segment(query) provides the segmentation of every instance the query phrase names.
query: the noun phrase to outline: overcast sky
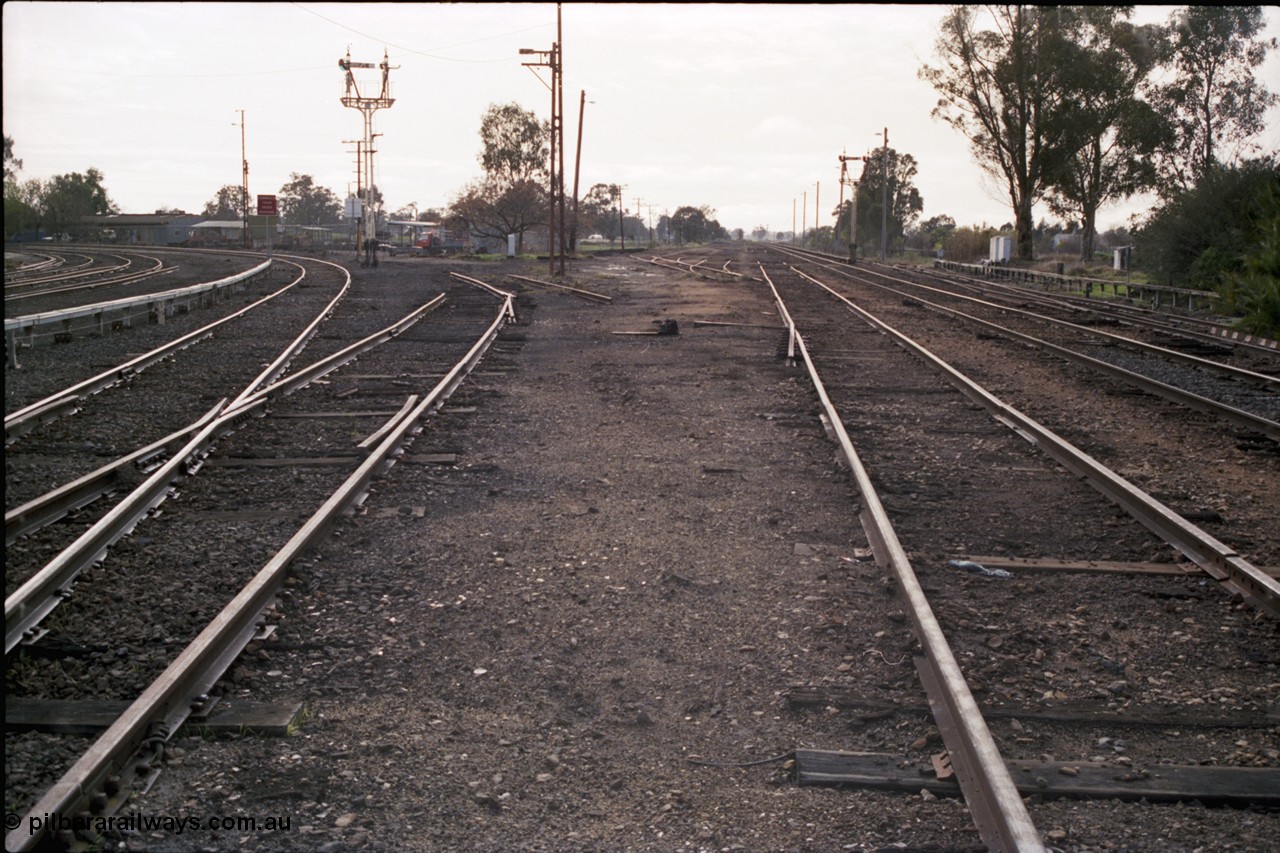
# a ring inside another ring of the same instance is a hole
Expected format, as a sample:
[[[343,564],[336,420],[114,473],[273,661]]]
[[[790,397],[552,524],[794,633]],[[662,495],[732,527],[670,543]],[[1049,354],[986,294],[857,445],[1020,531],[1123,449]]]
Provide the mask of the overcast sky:
[[[355,186],[354,141],[363,134],[360,112],[340,105],[344,79],[338,59],[377,63],[390,55],[393,107],[376,112],[376,180],[390,212],[415,201],[421,209],[446,206],[465,183],[480,176],[478,123],[488,104],[514,102],[548,119],[551,93],[517,55],[520,48],[547,50],[556,39],[555,4],[5,2],[3,8],[3,125],[24,165],[20,180],[99,168],[110,196],[125,213],[175,207],[198,213],[223,185],[241,183],[240,110],[244,110],[251,195],[276,193],[295,171],[342,196]],[[580,185],[623,183],[626,208],[659,215],[683,205],[709,205],[726,228],[790,230],[793,224],[828,224],[839,195],[837,155],[865,154],[887,127],[890,146],[916,158],[925,218],[946,213],[962,224],[1001,224],[1011,219],[1006,193],[973,162],[965,139],[929,115],[938,97],[916,74],[924,63],[935,63],[933,49],[944,7],[915,5],[621,4],[565,3],[562,12],[567,186],[571,191],[580,92],[586,92]],[[1273,110],[1260,145],[1280,150],[1280,110]],[[1122,224],[1139,203],[1103,210],[1101,227]],[[1271,90],[1280,90],[1280,58],[1274,51],[1261,75]],[[1138,7],[1135,21],[1164,21],[1171,7]],[[1280,37],[1280,10],[1267,6],[1267,37]],[[359,76],[365,92],[375,78]]]

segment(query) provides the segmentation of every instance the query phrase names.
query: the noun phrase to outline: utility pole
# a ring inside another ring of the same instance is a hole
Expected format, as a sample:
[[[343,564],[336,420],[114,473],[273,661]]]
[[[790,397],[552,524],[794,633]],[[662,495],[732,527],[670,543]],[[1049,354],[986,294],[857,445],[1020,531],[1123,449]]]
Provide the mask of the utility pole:
[[[792,243],[794,244],[796,241],[796,201],[793,197],[793,216]]]
[[[577,138],[577,145],[575,155],[575,173],[573,187],[573,210],[570,234],[569,248],[576,256],[576,247],[578,220],[579,191],[580,158],[582,147],[583,122],[585,106],[585,90],[581,90],[580,97],[580,108]]]
[[[627,187],[623,185],[614,185],[618,202],[619,221],[620,233],[620,251],[625,252],[625,230],[624,211],[622,205],[623,191]]]
[[[364,194],[363,189],[363,140],[344,140],[343,144],[356,144],[356,166],[356,190],[355,197],[363,207]],[[356,212],[356,237],[354,247],[357,261],[359,261],[363,244],[362,232],[364,220],[364,209]],[[347,188],[349,196],[351,191]]]
[[[240,121],[242,148],[242,247],[248,248],[250,244],[249,225],[249,165],[247,159],[245,136],[245,110],[239,110],[241,119]]]
[[[819,200],[820,196],[820,182],[815,182],[815,236],[817,236],[818,231],[820,228],[820,204]]]
[[[351,61],[349,50],[345,58],[338,61],[338,65],[345,73],[345,89],[341,102],[345,107],[357,109],[362,113],[364,130],[364,168],[362,205],[363,240],[366,253],[364,265],[377,267],[376,240],[376,213],[373,194],[374,182],[373,159],[373,115],[378,109],[391,107],[395,99],[390,97],[389,76],[389,56],[384,48],[384,60],[377,66],[381,71],[381,90],[377,97],[362,96],[354,76],[352,69],[371,69],[375,67],[374,63],[360,63]]]
[[[549,196],[550,200],[549,219],[549,275],[556,276],[557,255],[559,256],[559,275],[564,273],[565,236],[563,160],[562,73],[561,45],[559,40],[562,36],[561,21],[561,6],[557,3],[557,39],[548,51],[523,48],[519,50],[519,55],[537,55],[538,60],[522,63],[526,67],[550,67],[553,78],[549,87],[552,96],[551,115],[550,165]],[[559,243],[557,243],[557,211],[559,223]]]
[[[556,102],[559,115],[559,125],[555,130],[558,139],[559,153],[559,165],[557,177],[557,194],[559,210],[559,275],[563,277],[565,273],[566,235],[564,176],[565,172],[563,98],[563,45],[561,4],[557,2],[557,51],[555,72],[556,82]]]
[[[801,217],[801,246],[806,245],[805,237],[807,230],[807,190],[802,192]]]
[[[886,126],[883,135],[884,143],[882,149],[882,221],[881,262],[887,261],[887,193],[889,180],[888,167],[888,139]]]

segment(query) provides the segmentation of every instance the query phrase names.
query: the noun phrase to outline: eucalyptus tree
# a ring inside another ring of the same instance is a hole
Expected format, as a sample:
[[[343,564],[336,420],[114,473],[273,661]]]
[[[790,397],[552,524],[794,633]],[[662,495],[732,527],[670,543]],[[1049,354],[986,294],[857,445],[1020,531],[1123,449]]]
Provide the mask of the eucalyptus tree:
[[[462,224],[475,235],[494,241],[503,241],[508,234],[517,234],[522,248],[525,234],[529,229],[548,223],[547,187],[550,129],[548,123],[539,121],[535,113],[525,110],[515,103],[489,105],[482,117],[480,131],[482,146],[478,159],[486,174],[464,186],[451,205],[452,222]]]
[[[965,135],[978,165],[1005,185],[1014,216],[1017,257],[1027,260],[1033,259],[1033,205],[1042,197],[1050,177],[1058,171],[1065,157],[1074,152],[1064,104],[1071,95],[1069,79],[1071,50],[1061,31],[1061,13],[1055,8],[1014,5],[954,6],[943,19],[935,47],[940,65],[923,67],[918,74],[939,93],[940,99],[932,114]]]
[[[1164,125],[1152,107],[1139,94],[1158,58],[1159,33],[1156,27],[1136,27],[1127,20],[1132,10],[1128,7],[1098,6],[1070,6],[1059,9],[1059,20],[1064,38],[1063,51],[1069,53],[1064,82],[1073,94],[1062,103],[1067,117],[1064,130],[1075,151],[1064,157],[1049,178],[1046,199],[1053,212],[1081,224],[1080,258],[1092,259],[1096,237],[1097,212],[1104,204],[1126,198],[1156,185],[1156,174],[1152,156],[1161,141]]]
[[[337,195],[327,188],[317,185],[313,176],[296,173],[290,174],[290,180],[280,188],[278,201],[281,215],[285,221],[292,225],[315,226],[331,225],[340,221],[342,214],[342,204]]]
[[[1262,38],[1263,8],[1256,6],[1187,6],[1176,11],[1169,25],[1163,54],[1165,82],[1153,87],[1152,102],[1158,112],[1169,122],[1170,136],[1157,162],[1165,195],[1189,188],[1217,164],[1257,150],[1248,140],[1263,129],[1266,111],[1279,100],[1255,75],[1269,52],[1277,46],[1276,40]]]
[[[110,199],[103,183],[104,175],[95,168],[90,168],[84,173],[72,173],[55,176],[45,183],[39,203],[42,223],[46,230],[56,233],[67,233],[78,237],[84,229],[82,221],[85,217],[119,212],[118,207]]]
[[[221,221],[238,221],[242,219],[244,212],[244,192],[242,187],[238,185],[225,185],[220,188],[212,199],[205,203],[202,214],[206,219]]]
[[[881,147],[869,153],[866,157],[858,183],[857,198],[857,235],[861,244],[879,244],[882,225],[887,225],[887,242],[890,247],[902,245],[907,230],[918,218],[923,209],[923,199],[914,183],[918,170],[917,162],[912,155]],[[839,208],[835,233],[847,232],[852,201]],[[888,217],[882,215],[882,199],[888,199]],[[885,193],[886,168],[888,185]]]

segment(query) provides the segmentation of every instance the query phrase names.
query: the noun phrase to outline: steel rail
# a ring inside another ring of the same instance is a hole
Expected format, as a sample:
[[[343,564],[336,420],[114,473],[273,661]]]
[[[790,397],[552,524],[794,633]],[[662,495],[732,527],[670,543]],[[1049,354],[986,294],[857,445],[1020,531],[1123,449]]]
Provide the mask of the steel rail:
[[[22,537],[34,532],[97,500],[114,489],[125,479],[123,471],[131,465],[141,466],[158,457],[168,458],[177,451],[205,421],[201,419],[129,454],[64,484],[5,513],[5,543],[7,547]]]
[[[168,497],[173,483],[196,456],[206,452],[217,432],[227,429],[227,420],[219,417],[227,405],[225,398],[206,415],[204,424],[180,450],[123,500],[5,599],[5,654],[9,654],[59,603],[70,595],[76,579],[86,569],[102,560],[109,548],[132,530],[140,520]]]
[[[211,336],[216,328],[240,317],[283,294],[302,280],[302,275],[284,287],[229,315],[152,350],[5,416],[5,445],[11,445],[19,437],[40,423],[44,423],[67,413],[66,406],[69,401],[79,400],[132,377],[148,367],[182,350]],[[347,291],[349,276],[348,283],[339,295],[339,299]],[[62,409],[55,409],[54,404],[61,404]]]
[[[367,350],[399,335],[444,303],[446,295],[440,294],[394,323],[286,377],[248,394],[243,393],[236,398],[233,405],[228,405],[228,413],[233,414],[240,408],[254,405],[259,401],[289,395],[351,361]]]
[[[1280,349],[1280,341],[1240,332],[1224,327],[1219,322],[1193,316],[1172,314],[1141,306],[1120,304],[1066,294],[1049,299],[1042,292],[996,279],[967,275],[943,262],[935,262],[932,273],[921,268],[911,267],[912,271],[940,278],[936,270],[944,270],[951,274],[950,281],[977,287],[989,292],[993,288],[1022,299],[1111,317],[1119,322],[1143,327],[1192,340],[1227,347],[1233,347],[1274,356]],[[847,265],[847,259],[841,256],[804,249],[773,247],[777,250]],[[1106,284],[1125,284],[1121,282],[1093,280]],[[864,264],[864,268],[874,272],[873,264]],[[902,268],[899,264],[890,268]],[[1074,277],[1064,276],[1068,281]]]
[[[682,272],[718,274],[741,278],[742,274],[733,272],[726,269],[715,269],[707,267],[699,268],[705,263],[705,259],[700,260],[696,263],[691,263],[680,258],[675,261],[656,257],[644,259],[656,265],[678,270]]]
[[[114,774],[131,764],[131,758],[150,744],[163,744],[189,715],[257,632],[257,624],[277,599],[292,563],[320,541],[336,518],[358,504],[366,497],[368,486],[377,475],[386,471],[422,416],[442,405],[486,352],[507,320],[514,316],[514,296],[508,295],[492,324],[448,374],[408,413],[395,416],[396,425],[330,498],[306,522],[176,659],[91,746],[87,752],[50,788],[6,836],[6,850],[26,851],[38,848],[48,829],[30,833],[31,819],[47,814],[80,814]],[[131,784],[122,784],[100,801],[101,811],[118,809],[132,795]]]
[[[120,479],[120,472],[128,465],[142,462],[172,451],[176,444],[196,429],[197,425],[193,424],[7,512],[5,518],[7,543],[11,542],[63,517],[70,512],[88,504],[110,491]],[[395,323],[293,374],[286,379],[256,390],[243,392],[226,405],[223,418],[233,419],[264,402],[293,393],[347,363],[370,349],[397,336],[441,304],[445,298],[443,293]],[[298,336],[290,350],[304,341],[304,336]]]
[[[343,284],[339,291],[294,341],[287,347],[229,404],[229,408],[235,408],[245,397],[276,380],[313,337],[322,322],[331,316],[337,305],[349,292],[351,284],[351,274],[345,267],[329,261],[306,259],[338,270],[343,276]],[[289,258],[288,262],[298,267],[301,273],[294,283],[300,283],[306,276],[306,268],[293,256],[279,256]]]
[[[21,286],[32,286],[38,288],[29,292],[15,293],[5,296],[5,303],[26,299],[37,298],[83,290],[128,284],[158,275],[176,271],[177,267],[165,267],[163,260],[143,255],[157,264],[152,268],[111,277],[82,281],[72,281],[78,278],[86,278],[92,275],[102,275],[125,270],[133,264],[128,258],[126,264],[106,270],[95,270],[59,277],[53,277],[35,282],[22,282]]]
[[[1163,382],[1070,349],[919,297],[912,297],[925,307],[949,317],[961,319],[1004,337],[1008,337],[1032,347],[1053,353],[1070,362],[1081,364],[1130,384],[1150,393],[1191,409],[1213,416],[1280,442],[1280,424],[1272,420]],[[959,297],[1003,310],[1079,329],[1085,328],[1017,309],[1000,307],[972,297]],[[903,292],[874,282],[864,282],[899,295]],[[1171,353],[1158,347],[1151,347],[1159,356]],[[1149,345],[1133,342],[1142,350],[1148,349]],[[1280,392],[1280,380],[1272,380],[1276,385]],[[924,285],[915,285],[930,290],[937,290]]]
[[[1106,339],[1118,345],[1183,363],[1231,379],[1246,382],[1265,389],[1280,392],[1280,378],[1225,364],[1152,344],[1018,308],[988,301],[977,297],[951,292],[929,285],[900,278],[867,268],[865,272],[891,281],[958,299],[973,302],[998,310],[1031,318],[1048,324],[1065,327],[1084,334]],[[847,269],[823,264],[824,268],[851,278],[855,275]],[[898,294],[902,292],[879,283],[862,280],[860,282]],[[953,312],[957,315],[978,322],[984,322],[961,312]],[[925,303],[945,312],[953,311],[935,303]]]
[[[54,283],[68,282],[74,279],[112,274],[127,269],[133,264],[132,260],[121,256],[108,253],[103,253],[123,262],[114,266],[85,269],[94,265],[91,257],[88,263],[77,266],[67,271],[52,275],[8,283],[15,287],[9,289],[23,288]],[[24,298],[30,294],[23,294],[15,296],[6,296],[5,301],[15,298]],[[48,290],[42,292],[59,292],[55,290]],[[159,262],[162,267],[164,262]]]
[[[1236,347],[1275,356],[1280,348],[1280,342],[1266,338],[1224,328],[1220,323],[1198,317],[1174,315],[1141,306],[1116,304],[1063,293],[1054,299],[1047,298],[1042,292],[996,280],[978,278],[942,267],[935,267],[952,273],[951,281],[989,291],[993,287],[1011,296],[1057,306],[1065,305],[1075,311],[1085,311],[1111,317],[1122,323],[1141,326],[1196,341],[1228,348]],[[920,273],[942,278],[936,272],[920,269]]]
[[[18,250],[44,258],[44,260],[22,265],[14,270],[6,271],[4,280],[6,287],[10,284],[21,286],[26,283],[27,277],[43,272],[48,269],[57,269],[67,264],[66,256]],[[92,265],[93,257],[86,255],[80,255],[85,258],[84,262],[69,267],[69,269],[80,269]]]
[[[796,269],[797,274],[830,293],[866,322],[934,367],[969,398],[980,405],[1001,422],[1110,499],[1142,524],[1232,591],[1240,594],[1253,605],[1274,615],[1280,615],[1280,582],[1247,561],[1235,551],[1033,419],[1002,401],[921,345],[869,313],[825,284]]]
[[[612,297],[590,291],[559,284],[547,282],[523,276],[508,273],[506,277],[528,284],[544,288],[566,291],[586,299],[604,303],[612,302]]]
[[[916,638],[924,651],[928,678],[921,678],[968,806],[984,844],[995,851],[1043,851],[1043,844],[946,639],[873,484],[823,384],[802,337],[763,264],[759,267],[788,326],[789,335],[800,355],[861,496],[860,520],[878,565],[891,571],[906,602]]]
[[[501,289],[477,279],[466,276],[450,270],[449,275],[464,282],[479,287],[497,297],[504,300],[504,306],[510,320],[515,321],[514,301],[516,294]]]

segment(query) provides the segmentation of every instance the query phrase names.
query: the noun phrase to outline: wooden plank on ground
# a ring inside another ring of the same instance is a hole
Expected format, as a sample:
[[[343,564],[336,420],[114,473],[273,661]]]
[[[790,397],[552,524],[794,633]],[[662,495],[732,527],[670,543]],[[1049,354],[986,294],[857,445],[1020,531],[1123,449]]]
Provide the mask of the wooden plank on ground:
[[[273,413],[270,417],[282,419],[319,419],[342,418],[388,418],[397,414],[397,410],[366,410],[361,411],[314,412],[310,413]]]
[[[1169,575],[1200,574],[1201,569],[1193,564],[1185,563],[1128,562],[1122,561],[1075,561],[1046,558],[1016,558],[974,555],[964,558],[990,568],[998,568],[1011,570],[1084,572],[1123,573]],[[1261,567],[1262,571],[1273,577],[1280,577],[1280,567]]]
[[[1063,702],[1037,708],[995,703],[981,703],[980,709],[986,718],[1093,723],[1101,726],[1124,725],[1192,727],[1203,728],[1270,728],[1280,723],[1280,713],[1274,709],[1259,711],[1147,706],[1122,713],[1101,711],[1091,702]],[[908,703],[866,698],[854,690],[832,687],[793,686],[787,693],[788,705],[793,708],[816,707],[833,707],[849,711],[855,716],[865,720],[877,719],[897,713],[929,713],[928,702]]]
[[[12,731],[35,731],[65,734],[96,734],[111,726],[132,703],[124,700],[52,700],[21,698],[7,698],[5,704],[7,730]],[[301,702],[271,703],[237,700],[223,700],[216,705],[207,719],[190,719],[183,728],[201,733],[216,734],[250,732],[266,735],[285,735],[301,711]]]
[[[361,462],[364,457],[354,455],[350,456],[324,457],[209,457],[205,462],[213,467],[232,467],[293,468],[355,466]]]
[[[1280,806],[1280,768],[1167,765],[1151,765],[1141,768],[1099,763],[1005,760],[1015,785],[1023,796],[1095,798],[1170,802],[1195,800],[1205,804],[1242,806],[1251,805]],[[953,780],[938,780],[930,762],[899,755],[797,749],[795,753],[797,783],[803,785],[852,785],[915,792],[927,789],[933,793],[960,796],[960,786]]]

